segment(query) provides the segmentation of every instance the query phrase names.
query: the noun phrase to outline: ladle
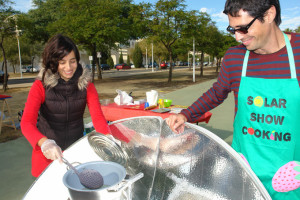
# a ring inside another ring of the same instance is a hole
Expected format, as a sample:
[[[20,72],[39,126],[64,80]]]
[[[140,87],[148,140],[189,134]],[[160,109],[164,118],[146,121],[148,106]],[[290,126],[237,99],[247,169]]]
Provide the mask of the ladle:
[[[84,169],[80,172],[74,167],[64,158],[62,158],[63,162],[71,168],[79,178],[81,184],[85,187],[89,189],[97,189],[103,186],[103,178],[101,174],[96,170],[92,169]]]

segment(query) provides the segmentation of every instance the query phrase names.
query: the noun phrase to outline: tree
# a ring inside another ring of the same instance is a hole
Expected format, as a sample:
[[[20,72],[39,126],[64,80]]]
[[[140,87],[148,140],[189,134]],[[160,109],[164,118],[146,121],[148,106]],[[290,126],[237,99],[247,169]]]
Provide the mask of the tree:
[[[115,67],[114,66],[114,62],[111,56],[109,56],[108,60],[107,58],[107,63],[110,67],[111,68]]]
[[[149,3],[141,3],[137,5],[135,5],[133,4],[131,9],[129,12],[129,19],[131,26],[131,28],[127,31],[130,31],[131,38],[134,39],[144,38],[144,37],[148,36],[148,35],[150,31],[148,24],[152,21],[150,15],[151,17],[151,4]]]
[[[127,56],[127,63],[130,67],[131,64],[130,61],[130,57],[128,53]]]
[[[28,14],[23,14],[23,20],[22,29],[24,29],[24,34],[25,34],[27,38],[31,39],[31,41],[39,41],[43,43],[46,43],[51,36],[53,32],[52,33],[53,27],[50,25],[57,21],[61,19],[65,14],[65,12],[61,12],[61,8],[65,0],[32,0],[33,6],[35,9],[28,10]]]
[[[212,33],[217,29],[214,29],[214,24],[211,20],[210,16],[206,13],[202,12],[195,12],[194,20],[193,18],[194,24],[192,25],[195,32],[192,33],[194,38],[195,38],[195,42],[197,50],[201,52],[201,63],[200,76],[203,76],[203,69],[204,55],[208,50],[209,52],[208,48],[212,45]]]
[[[11,5],[11,2],[8,0],[0,0],[0,6],[1,4],[0,11],[0,47],[3,59],[4,73],[3,90],[6,91],[7,89],[8,74],[7,69],[7,61],[6,52],[4,46],[5,38],[11,37],[17,33],[13,32],[15,31],[15,27],[16,23],[15,19],[13,17],[17,12],[12,9],[10,5]]]
[[[181,61],[187,61],[188,57],[188,53],[190,49],[188,42],[189,41],[185,38],[181,38],[175,42],[173,46],[173,59]]]
[[[287,28],[283,31],[286,32],[293,32],[293,30],[289,28]]]
[[[119,62],[120,64],[124,63],[123,55],[122,51],[119,57]]]
[[[138,43],[136,43],[135,46],[132,57],[134,66],[137,68],[140,68],[142,66],[143,62],[143,57],[141,49]]]
[[[16,73],[16,71],[15,66],[19,63],[18,48],[17,43],[17,39],[14,37],[8,37],[4,39],[3,45],[5,50],[6,60],[11,64],[13,68],[13,72]]]
[[[217,56],[217,68],[216,70],[217,72],[221,64],[222,56],[223,58],[226,52],[230,47],[235,46],[239,44],[233,36],[228,33],[223,33],[219,39],[221,39],[222,43],[221,41],[220,45],[218,49],[218,52],[216,58]]]
[[[296,33],[300,33],[300,26],[299,26],[294,30]]]
[[[132,7],[131,1],[127,0],[100,0],[102,1],[94,0],[65,0],[61,7],[57,8],[57,12],[64,13],[61,18],[47,27],[51,33],[55,33],[60,32],[65,33],[75,40],[75,42],[82,45],[90,52],[93,57],[93,65],[92,72],[94,75],[95,68],[95,64],[97,64],[98,75],[98,79],[102,79],[101,71],[99,67],[99,62],[96,56],[97,52],[102,52],[112,48],[117,48],[116,43],[117,42],[121,44],[126,44],[131,37],[132,29],[132,22],[130,14]]]
[[[218,30],[214,30],[216,31],[213,31],[211,36],[212,38],[212,45],[208,48],[208,52],[212,57],[212,66],[214,66],[214,62],[215,58],[216,58],[221,54],[219,54],[222,50],[223,52],[223,44],[224,46],[223,39],[223,34]],[[219,65],[217,64],[216,72],[218,72]]]
[[[155,5],[155,7],[151,17],[153,20],[150,24],[150,28],[153,38],[154,39],[160,41],[166,49],[168,51],[170,64],[168,82],[172,82],[172,68],[173,70],[172,61],[173,53],[172,46],[175,42],[180,36],[186,21],[184,8],[187,7],[183,4],[184,0],[159,0]]]
[[[147,49],[147,54],[148,60],[152,55],[152,43],[153,45],[153,54],[154,60],[158,61],[159,67],[161,62],[168,59],[168,52],[162,43],[158,40],[152,37],[148,37],[146,38],[140,42],[139,41],[139,46],[141,49],[143,55],[146,55],[146,47]],[[152,62],[152,58],[150,62],[151,64]],[[148,67],[152,67],[152,65]],[[132,53],[133,55],[133,50]]]
[[[41,42],[36,41],[32,41],[32,40],[28,38],[25,35],[21,38],[20,42],[22,45],[21,51],[22,57],[22,63],[29,65],[31,65],[31,72],[33,72],[33,64],[35,59],[39,58],[42,53],[44,46]]]

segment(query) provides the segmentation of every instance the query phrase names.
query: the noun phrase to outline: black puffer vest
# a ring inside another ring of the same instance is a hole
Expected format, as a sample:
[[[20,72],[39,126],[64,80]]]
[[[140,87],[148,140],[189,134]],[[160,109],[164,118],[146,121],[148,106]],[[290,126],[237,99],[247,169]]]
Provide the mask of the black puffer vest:
[[[44,82],[45,92],[45,102],[41,105],[40,112],[40,116],[38,128],[40,132],[44,134],[47,138],[55,140],[58,145],[64,150],[72,144],[81,137],[83,136],[84,127],[83,122],[83,115],[85,110],[86,104],[86,99],[87,93],[86,89],[88,82],[90,79],[90,73],[85,69],[84,71],[80,64],[77,69],[73,77],[67,82],[60,78],[58,74],[53,74],[47,71]]]

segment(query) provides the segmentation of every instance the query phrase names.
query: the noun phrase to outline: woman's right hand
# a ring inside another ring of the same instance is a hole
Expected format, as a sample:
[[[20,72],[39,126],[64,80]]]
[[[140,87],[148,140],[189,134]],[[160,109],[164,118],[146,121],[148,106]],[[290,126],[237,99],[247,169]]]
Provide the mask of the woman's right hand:
[[[47,139],[42,143],[41,148],[42,151],[44,156],[48,159],[54,160],[58,159],[59,162],[62,163],[62,152],[61,148],[57,145],[55,141],[51,139]]]

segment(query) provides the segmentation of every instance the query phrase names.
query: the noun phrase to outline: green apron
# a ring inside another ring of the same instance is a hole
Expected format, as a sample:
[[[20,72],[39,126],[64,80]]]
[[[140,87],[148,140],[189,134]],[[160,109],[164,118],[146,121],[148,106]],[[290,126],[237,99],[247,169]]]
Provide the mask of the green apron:
[[[300,188],[292,191],[284,192],[278,192],[273,189],[272,184],[272,179],[279,168],[291,161],[300,161],[300,89],[296,74],[294,58],[291,46],[288,37],[284,34],[288,55],[291,74],[291,79],[269,79],[246,77],[247,64],[250,52],[247,50],[244,60],[242,73],[238,97],[238,110],[234,122],[234,132],[232,146],[236,151],[244,155],[254,172],[262,182],[272,198],[278,200],[293,200],[300,199]]]

